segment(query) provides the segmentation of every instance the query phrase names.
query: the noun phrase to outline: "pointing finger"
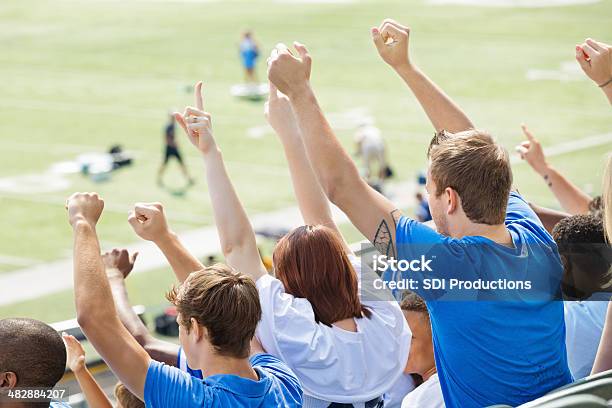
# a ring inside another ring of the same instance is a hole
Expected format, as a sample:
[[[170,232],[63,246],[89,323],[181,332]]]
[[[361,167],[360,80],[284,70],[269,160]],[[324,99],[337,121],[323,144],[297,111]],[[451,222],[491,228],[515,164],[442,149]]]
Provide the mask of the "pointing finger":
[[[204,106],[203,102],[202,89],[202,81],[200,81],[196,84],[194,94],[195,92],[196,108],[202,111],[204,110],[203,106]]]

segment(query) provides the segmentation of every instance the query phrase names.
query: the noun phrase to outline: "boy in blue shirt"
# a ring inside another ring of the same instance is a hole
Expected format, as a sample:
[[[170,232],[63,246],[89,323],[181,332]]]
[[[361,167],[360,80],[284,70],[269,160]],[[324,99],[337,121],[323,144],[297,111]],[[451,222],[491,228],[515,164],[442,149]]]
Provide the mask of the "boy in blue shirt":
[[[425,110],[441,138],[435,138],[430,148],[427,184],[430,210],[438,232],[403,216],[393,203],[367,186],[326,120],[310,84],[311,58],[303,44],[295,43],[296,54],[291,53],[285,45],[278,45],[269,59],[268,77],[278,90],[289,97],[300,128],[310,161],[327,196],[373,244],[380,254],[411,265],[434,278],[462,278],[469,281],[495,282],[535,280],[535,290],[503,290],[497,295],[495,290],[427,291],[422,287],[410,288],[426,299],[430,313],[436,362],[446,407],[479,407],[497,404],[521,405],[573,380],[567,365],[562,302],[556,301],[562,270],[555,244],[533,212],[517,193],[511,194],[512,176],[508,155],[486,132],[476,131],[472,123],[453,101],[410,61],[408,53],[409,29],[393,20],[385,20],[380,27],[370,30],[379,54],[409,86]],[[438,251],[437,257],[424,258],[430,250]]]
[[[253,336],[261,315],[258,292],[252,280],[224,265],[218,264],[193,273],[179,286],[170,291],[168,298],[178,310],[179,340],[192,368],[202,370],[204,380],[200,380],[178,369],[153,360],[125,328],[117,315],[105,269],[95,228],[104,207],[104,201],[95,193],[75,193],[67,201],[68,218],[74,232],[74,282],[77,319],[85,335],[121,382],[136,396],[151,407],[296,407],[302,406],[302,391],[298,380],[288,367],[278,359],[265,354]]]

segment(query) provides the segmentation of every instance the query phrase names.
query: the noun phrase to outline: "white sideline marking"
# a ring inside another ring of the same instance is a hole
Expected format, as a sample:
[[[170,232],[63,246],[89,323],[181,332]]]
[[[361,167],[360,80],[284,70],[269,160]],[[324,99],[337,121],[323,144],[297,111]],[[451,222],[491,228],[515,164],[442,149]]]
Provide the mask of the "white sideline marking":
[[[527,8],[537,8],[552,7],[569,6],[595,4],[602,0],[427,0],[427,3],[433,5],[463,5],[468,6],[491,7]]]
[[[26,266],[34,265],[36,264],[41,262],[37,260],[18,257],[8,255],[4,255],[0,254],[0,264],[8,265],[21,266],[21,267]]]
[[[576,61],[568,61],[566,62],[562,62],[557,70],[535,69],[529,69],[526,74],[526,78],[531,81],[540,80],[574,81],[586,80],[586,78]]]

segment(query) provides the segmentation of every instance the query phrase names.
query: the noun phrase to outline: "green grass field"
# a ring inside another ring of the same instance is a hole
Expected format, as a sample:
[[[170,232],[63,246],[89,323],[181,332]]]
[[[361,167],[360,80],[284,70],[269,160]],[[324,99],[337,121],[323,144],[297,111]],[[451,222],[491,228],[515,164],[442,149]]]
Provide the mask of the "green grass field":
[[[163,201],[175,230],[184,231],[212,223],[211,211],[198,154],[178,132],[180,145],[197,183],[182,197],[157,186],[154,178],[162,156],[162,130],[168,110],[193,103],[186,87],[201,79],[205,83],[206,107],[213,115],[215,134],[224,153],[234,183],[250,215],[295,205],[280,143],[269,133],[258,139],[247,137],[250,128],[264,126],[263,103],[233,99],[229,87],[243,79],[236,48],[241,30],[251,27],[266,54],[276,43],[299,40],[308,46],[314,60],[313,82],[325,110],[337,116],[360,108],[372,114],[388,142],[390,157],[399,179],[412,180],[425,163],[424,150],[433,130],[411,93],[379,58],[369,38],[369,28],[389,16],[411,26],[412,58],[467,111],[477,125],[491,131],[510,151],[522,139],[519,124],[525,121],[546,146],[610,132],[611,110],[600,91],[579,74],[571,81],[546,80],[529,81],[526,76],[529,69],[558,70],[561,63],[573,61],[574,45],[589,36],[612,42],[612,3],[606,0],[593,5],[532,9],[429,5],[423,0],[369,0],[343,4],[313,4],[255,0],[206,2],[186,1],[119,1],[59,0],[54,2],[26,0],[0,2],[0,76],[0,135],[3,154],[0,163],[0,274],[24,267],[4,259],[11,256],[37,263],[64,258],[71,254],[71,236],[63,208],[65,198],[74,191],[98,191],[108,206],[98,230],[105,248],[137,241],[126,221],[128,208],[136,201]],[[95,184],[80,175],[68,176],[68,187],[47,192],[48,183],[42,180],[40,192],[18,192],[2,187],[29,174],[35,180],[55,163],[70,160],[83,153],[105,151],[116,142],[135,154],[135,165],[115,173],[109,182]],[[612,143],[555,157],[550,160],[576,183],[596,194],[599,190],[605,154],[612,149]],[[25,315],[50,321],[68,318],[73,314],[70,290],[32,301],[0,307],[0,317]],[[159,270],[134,277],[129,287],[135,304],[160,305],[162,292],[173,280],[168,270]],[[559,207],[543,182],[524,164],[515,167],[516,184],[524,195],[544,205]],[[337,133],[351,151],[352,130],[343,125]],[[183,182],[176,166],[169,165],[167,184]],[[264,55],[259,64],[259,78],[265,79]],[[26,281],[16,290],[27,291]]]

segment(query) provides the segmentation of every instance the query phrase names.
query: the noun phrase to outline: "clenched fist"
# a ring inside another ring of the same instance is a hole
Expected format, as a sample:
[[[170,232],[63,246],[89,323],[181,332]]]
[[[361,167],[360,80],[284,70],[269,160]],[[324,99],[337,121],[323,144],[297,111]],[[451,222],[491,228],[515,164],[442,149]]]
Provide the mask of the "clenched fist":
[[[612,87],[612,57],[612,46],[588,38],[583,44],[576,46],[576,59],[587,76],[599,86],[608,86]]]
[[[135,252],[130,256],[129,252],[125,249],[115,249],[110,252],[105,252],[102,256],[105,266],[107,272],[107,276],[111,277],[118,273],[122,279],[126,278],[132,270],[139,252]]]
[[[66,207],[68,214],[69,223],[74,227],[79,221],[83,221],[92,226],[96,225],[102,213],[104,206],[104,202],[97,193],[75,193],[69,197],[66,202]]]
[[[294,56],[292,52],[283,44],[278,44],[272,52],[268,60],[268,77],[271,83],[274,84],[279,91],[291,98],[295,97],[299,93],[308,89],[311,71],[312,61],[305,46],[295,41],[294,46],[300,58]]]
[[[379,54],[385,62],[395,69],[405,66],[410,66],[410,62],[408,50],[409,48],[409,39],[410,29],[391,19],[385,19],[379,27],[371,29],[372,38]]]
[[[187,107],[183,114],[178,113],[174,113],[174,117],[189,137],[191,143],[203,153],[207,153],[213,149],[216,145],[213,135],[212,126],[212,118],[210,114],[204,111],[202,89],[202,82],[198,82],[195,87],[195,97],[196,107]]]
[[[138,236],[146,240],[156,242],[165,239],[171,234],[164,213],[163,206],[159,203],[136,203],[134,209],[129,213],[128,221]]]

